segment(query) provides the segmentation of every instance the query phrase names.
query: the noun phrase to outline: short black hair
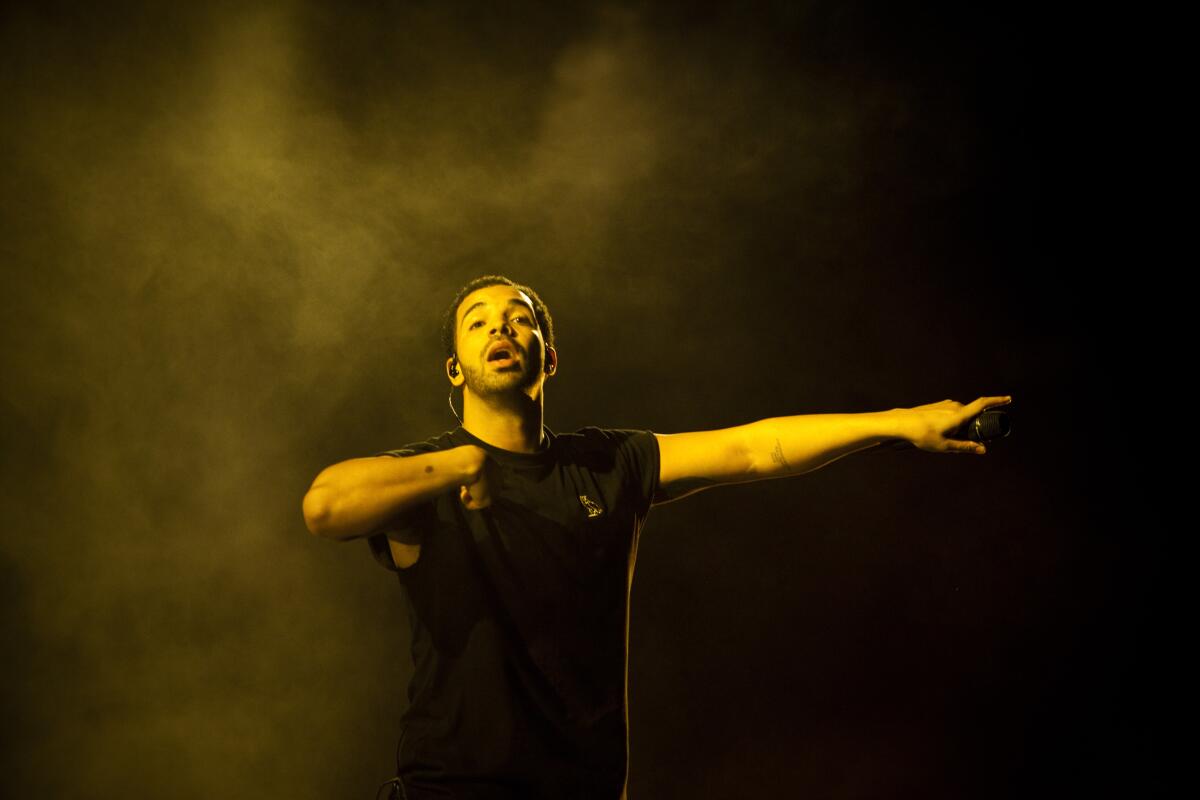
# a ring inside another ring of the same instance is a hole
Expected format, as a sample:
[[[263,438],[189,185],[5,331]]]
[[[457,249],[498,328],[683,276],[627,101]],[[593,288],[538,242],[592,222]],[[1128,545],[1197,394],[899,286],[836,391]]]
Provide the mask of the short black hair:
[[[447,358],[456,357],[456,323],[457,311],[467,295],[479,289],[495,285],[510,286],[528,295],[532,301],[535,316],[546,347],[555,347],[552,317],[546,305],[532,288],[518,283],[503,275],[484,275],[470,281],[460,289],[445,314],[442,331],[442,344]]]

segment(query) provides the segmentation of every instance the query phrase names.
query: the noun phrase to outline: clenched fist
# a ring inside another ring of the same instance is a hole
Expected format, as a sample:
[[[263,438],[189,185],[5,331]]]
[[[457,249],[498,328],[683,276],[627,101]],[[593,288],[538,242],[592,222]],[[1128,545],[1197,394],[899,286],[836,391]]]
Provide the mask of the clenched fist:
[[[503,471],[498,462],[488,456],[487,451],[482,448],[471,445],[472,455],[479,459],[468,480],[460,488],[460,500],[465,508],[472,510],[480,510],[491,505],[494,492],[498,491],[503,482]]]

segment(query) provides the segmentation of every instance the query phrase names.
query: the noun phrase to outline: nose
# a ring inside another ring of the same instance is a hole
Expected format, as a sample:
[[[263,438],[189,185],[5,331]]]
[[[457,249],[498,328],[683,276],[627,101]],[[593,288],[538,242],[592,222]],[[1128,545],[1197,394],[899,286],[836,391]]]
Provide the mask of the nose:
[[[499,323],[499,325],[493,324],[491,329],[491,333],[494,334],[498,331],[504,333],[510,337],[514,335],[514,330],[508,321],[506,320]]]

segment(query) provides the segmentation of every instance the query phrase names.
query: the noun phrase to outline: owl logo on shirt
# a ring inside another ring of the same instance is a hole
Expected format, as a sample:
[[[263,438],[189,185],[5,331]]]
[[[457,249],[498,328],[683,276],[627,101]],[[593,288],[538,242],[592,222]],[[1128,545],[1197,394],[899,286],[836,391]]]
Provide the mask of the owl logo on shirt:
[[[579,499],[587,513],[588,518],[594,518],[603,514],[603,509],[599,504],[592,500],[585,494],[580,494]]]

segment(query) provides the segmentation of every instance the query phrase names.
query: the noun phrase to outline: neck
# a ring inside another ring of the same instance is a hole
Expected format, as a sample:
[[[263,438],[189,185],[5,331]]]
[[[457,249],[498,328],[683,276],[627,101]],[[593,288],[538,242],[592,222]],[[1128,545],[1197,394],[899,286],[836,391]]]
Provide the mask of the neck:
[[[521,392],[506,396],[478,396],[464,389],[463,398],[463,428],[479,439],[501,449],[523,453],[534,453],[541,449],[543,422],[543,398],[539,391],[534,397]]]

